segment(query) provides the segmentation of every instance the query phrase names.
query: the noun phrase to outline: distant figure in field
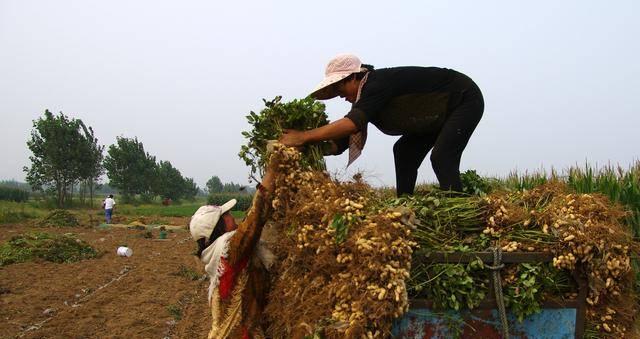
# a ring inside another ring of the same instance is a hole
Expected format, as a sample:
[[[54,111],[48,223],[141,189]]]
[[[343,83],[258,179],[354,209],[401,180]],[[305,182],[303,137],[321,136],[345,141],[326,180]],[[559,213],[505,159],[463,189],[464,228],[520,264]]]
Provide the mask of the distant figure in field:
[[[112,217],[114,207],[116,203],[114,199],[112,194],[109,194],[107,198],[104,200],[103,205],[105,212],[106,223],[110,225]]]

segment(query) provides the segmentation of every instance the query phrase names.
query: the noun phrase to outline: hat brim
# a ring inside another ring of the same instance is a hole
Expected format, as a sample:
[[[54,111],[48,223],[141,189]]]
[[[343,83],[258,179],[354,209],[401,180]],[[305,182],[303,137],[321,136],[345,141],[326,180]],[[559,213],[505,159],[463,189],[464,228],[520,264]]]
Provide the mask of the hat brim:
[[[237,204],[237,200],[236,199],[232,199],[230,200],[221,206],[222,211],[221,214],[223,214],[230,210]]]
[[[315,88],[310,95],[312,98],[319,100],[324,100],[333,98],[337,96],[338,94],[334,86],[333,85],[344,79],[354,73],[345,73],[343,74],[333,74],[324,78]]]

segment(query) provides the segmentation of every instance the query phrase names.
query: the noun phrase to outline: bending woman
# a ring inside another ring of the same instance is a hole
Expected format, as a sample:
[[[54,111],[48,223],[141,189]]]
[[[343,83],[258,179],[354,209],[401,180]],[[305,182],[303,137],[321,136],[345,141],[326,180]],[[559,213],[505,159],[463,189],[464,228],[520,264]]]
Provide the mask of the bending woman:
[[[367,126],[370,122],[385,134],[401,136],[393,146],[395,166],[397,196],[414,193],[418,169],[431,149],[431,163],[442,190],[462,191],[459,167],[462,154],[484,111],[484,101],[480,89],[468,76],[450,69],[433,67],[397,67],[374,70],[373,66],[362,64],[357,55],[341,54],[330,61],[326,68],[325,77],[311,94],[315,99],[324,100],[339,96],[352,104],[352,108],[344,118],[318,128],[306,131],[286,130],[279,141],[288,146],[301,146],[305,144],[323,141],[332,141],[333,147],[329,154],[339,155],[349,148],[349,165],[360,155],[366,141]]]

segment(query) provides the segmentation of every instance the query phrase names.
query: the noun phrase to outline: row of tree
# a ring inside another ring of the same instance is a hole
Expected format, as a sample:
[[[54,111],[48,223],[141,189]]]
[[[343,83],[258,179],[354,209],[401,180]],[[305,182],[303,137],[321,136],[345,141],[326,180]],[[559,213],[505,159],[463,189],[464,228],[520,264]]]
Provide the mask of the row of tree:
[[[104,160],[104,164],[111,186],[116,187],[125,198],[140,195],[142,199],[148,201],[157,196],[174,200],[186,199],[193,200],[200,190],[192,178],[185,177],[168,161],[162,161],[156,162],[156,158],[145,151],[142,143],[136,138],[130,138],[118,137],[116,144],[110,146]]]
[[[252,193],[247,188],[247,187],[242,185],[231,182],[229,183],[223,183],[218,176],[212,176],[206,183],[206,189],[209,194],[222,193],[236,193],[241,192]]]
[[[91,127],[87,127],[80,119],[72,119],[62,113],[55,115],[46,109],[44,116],[34,121],[30,140],[26,143],[32,154],[29,158],[32,166],[24,167],[27,182],[33,189],[49,193],[54,196],[58,207],[64,207],[76,185],[81,195],[88,194],[91,202],[100,178],[105,172],[110,181],[110,186],[118,189],[125,199],[138,195],[149,201],[156,196],[177,200],[184,198],[193,199],[200,190],[192,178],[186,178],[168,161],[156,162],[156,158],[145,151],[142,143],[135,139],[119,137],[116,144],[109,147],[107,157],[103,156],[104,146],[100,145]]]

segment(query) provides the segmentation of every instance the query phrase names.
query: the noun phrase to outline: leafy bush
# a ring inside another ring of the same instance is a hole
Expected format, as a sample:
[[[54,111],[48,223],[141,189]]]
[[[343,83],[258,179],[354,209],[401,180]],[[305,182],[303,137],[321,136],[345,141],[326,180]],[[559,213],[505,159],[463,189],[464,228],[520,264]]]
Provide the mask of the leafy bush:
[[[207,204],[220,206],[232,199],[236,199],[237,203],[232,210],[241,211],[246,211],[251,207],[253,196],[248,194],[237,194],[221,193],[219,194],[213,194],[208,197]]]
[[[58,235],[39,232],[34,232],[15,236],[0,246],[0,266],[29,261],[37,258],[56,263],[68,263],[97,257],[98,253],[93,248],[83,241],[77,238],[72,234]]]
[[[30,193],[27,191],[18,188],[2,187],[0,185],[0,200],[20,202],[24,202],[28,200]]]

